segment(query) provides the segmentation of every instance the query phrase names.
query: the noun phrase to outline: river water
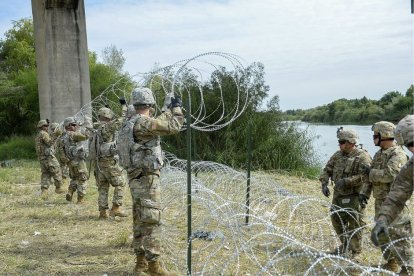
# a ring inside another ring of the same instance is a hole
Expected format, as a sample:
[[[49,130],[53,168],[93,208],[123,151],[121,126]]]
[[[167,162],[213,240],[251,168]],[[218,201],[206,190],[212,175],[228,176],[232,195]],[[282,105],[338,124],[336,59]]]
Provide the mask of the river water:
[[[355,130],[358,134],[360,138],[359,141],[363,148],[367,150],[372,158],[376,152],[380,149],[374,145],[372,137],[373,133],[371,129],[371,125],[336,125],[314,124],[303,122],[294,122],[300,129],[307,130],[312,138],[312,142],[316,153],[318,158],[321,162],[321,165],[324,166],[329,159],[339,148],[336,135],[337,129],[342,126],[345,128],[350,128]],[[405,150],[408,156],[411,156],[411,153],[404,147]]]

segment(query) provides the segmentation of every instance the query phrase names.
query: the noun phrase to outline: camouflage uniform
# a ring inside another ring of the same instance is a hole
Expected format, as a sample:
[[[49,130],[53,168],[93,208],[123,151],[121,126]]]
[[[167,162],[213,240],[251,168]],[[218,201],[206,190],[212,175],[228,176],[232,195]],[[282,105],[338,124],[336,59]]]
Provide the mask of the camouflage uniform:
[[[60,154],[64,162],[68,164],[69,170],[69,175],[71,179],[68,189],[68,193],[72,193],[77,190],[78,197],[78,201],[85,196],[86,192],[87,184],[86,182],[88,178],[86,165],[85,160],[86,159],[85,152],[80,144],[80,142],[87,140],[89,138],[85,135],[77,131],[70,131],[66,130],[59,140],[58,146]]]
[[[366,150],[360,149],[356,147],[349,153],[345,153],[341,151],[337,151],[328,161],[319,179],[323,186],[328,185],[329,180],[335,184],[331,209],[331,219],[333,227],[339,237],[342,244],[340,249],[337,249],[337,255],[349,251],[353,254],[359,254],[362,250],[361,246],[362,242],[362,231],[357,229],[366,225],[365,219],[365,208],[361,208],[359,201],[359,192],[364,182],[368,180],[367,176],[364,172],[364,167],[370,165],[372,159]],[[336,183],[342,179],[346,180],[345,185],[339,189]]]
[[[182,126],[184,120],[181,108],[181,100],[178,98],[171,103],[166,111],[156,118],[150,116],[152,107],[155,103],[152,91],[147,88],[140,88],[132,91],[132,102],[138,112],[126,121],[119,133],[117,142],[118,146],[118,151],[121,165],[126,168],[133,205],[133,228],[134,236],[133,245],[137,260],[135,269],[135,273],[142,274],[147,267],[148,260],[148,272],[157,275],[163,275],[167,272],[162,270],[158,260],[160,253],[159,227],[161,216],[160,172],[163,162],[163,158],[160,143],[160,136],[169,135],[178,133]]]
[[[365,184],[360,193],[369,198],[372,191],[375,202],[375,221],[378,217],[380,208],[390,190],[392,184],[399,172],[401,168],[407,161],[407,157],[401,146],[395,145],[387,149],[382,149],[377,152],[374,157],[369,175],[370,182]],[[405,230],[411,228],[407,212],[403,212],[390,226],[391,226],[389,233],[392,240],[397,240],[401,238],[405,238],[412,232]],[[381,247],[385,260],[395,259],[399,260],[399,256],[403,256],[410,246],[408,241],[404,240],[392,248],[388,248],[385,252],[386,246]],[[385,244],[387,241],[380,240]]]
[[[63,180],[69,178],[69,169],[66,162],[65,164],[61,156],[61,154],[58,149],[56,143],[53,144],[53,145],[55,152],[55,156],[59,163]],[[52,123],[50,126],[49,130],[49,134],[51,135],[56,134],[54,135],[58,134],[56,139],[59,139],[62,134],[58,123]]]
[[[107,122],[100,122],[94,126],[97,130],[96,135],[97,139],[96,146],[102,149],[98,152],[97,160],[94,172],[99,193],[98,200],[99,211],[101,211],[109,209],[108,204],[109,185],[114,186],[114,191],[112,203],[117,206],[122,206],[124,194],[124,189],[126,181],[123,170],[119,165],[119,159],[115,152],[110,150],[110,147],[104,147],[106,145],[110,146],[115,144],[115,132],[121,127],[124,117],[117,118],[118,119]],[[123,110],[124,114],[127,110]],[[102,148],[107,148],[106,151]]]
[[[40,163],[41,169],[41,189],[45,190],[49,188],[51,180],[53,177],[55,186],[58,190],[62,185],[62,176],[60,166],[54,154],[54,150],[53,145],[56,137],[51,138],[48,132],[41,129],[35,139],[36,148],[36,152]]]
[[[390,191],[384,200],[378,212],[377,220],[385,219],[390,227],[389,230],[389,238],[384,235],[380,235],[379,240],[383,246],[380,248],[386,247],[386,243],[388,243],[390,238],[393,241],[402,238],[403,240],[395,244],[392,249],[399,253],[398,260],[400,257],[406,266],[413,267],[413,251],[410,239],[413,237],[412,228],[409,211],[406,207],[405,202],[410,199],[413,193],[413,185],[414,181],[413,170],[413,157],[411,157],[409,161],[402,167],[400,172],[393,183]]]

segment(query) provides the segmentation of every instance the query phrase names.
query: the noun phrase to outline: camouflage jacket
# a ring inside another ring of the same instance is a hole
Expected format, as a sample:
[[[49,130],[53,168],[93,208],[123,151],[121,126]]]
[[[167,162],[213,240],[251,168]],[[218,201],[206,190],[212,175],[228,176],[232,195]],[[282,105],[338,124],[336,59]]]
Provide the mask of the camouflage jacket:
[[[184,117],[181,108],[177,107],[172,110],[173,111],[168,110],[159,116],[155,118],[139,115],[134,125],[133,130],[133,134],[135,142],[140,144],[144,144],[149,142],[153,140],[159,140],[159,137],[162,136],[175,134],[179,132],[182,126],[184,121]],[[133,168],[127,171],[130,179],[138,176],[141,172],[142,168]]]
[[[384,199],[390,190],[391,185],[394,180],[398,174],[402,166],[406,163],[408,158],[403,149],[399,146],[395,145],[387,149],[380,149],[375,155],[371,166],[371,170],[369,176],[369,182],[366,182],[361,190],[361,194],[365,194],[369,198],[373,190],[373,197],[377,199]]]
[[[88,136],[77,131],[65,131],[63,135],[60,138],[57,145],[57,149],[61,158],[63,162],[64,163],[68,163],[73,160],[81,159],[85,159],[80,157],[81,154],[82,156],[82,147],[79,143],[88,139]]]
[[[329,180],[336,182],[344,177],[347,181],[347,184],[344,188],[340,190],[334,187],[334,198],[338,196],[347,195],[358,194],[363,184],[368,181],[368,175],[364,174],[364,166],[370,166],[372,159],[366,150],[355,148],[352,152],[347,154],[340,151],[337,151],[328,161],[319,179],[322,184],[328,184]]]
[[[114,143],[116,138],[115,135],[116,133],[120,128],[123,122],[124,118],[125,117],[119,117],[119,118],[112,120],[108,122],[100,122],[95,125],[96,130],[96,134],[99,138],[98,137],[99,146],[102,146],[103,144],[110,143]],[[109,161],[107,162],[113,163],[114,155],[115,154],[111,154],[111,155],[102,156],[98,156],[99,162],[104,162]]]
[[[379,220],[385,217],[388,223],[389,224],[394,221],[397,217],[402,211],[404,207],[406,202],[410,199],[413,193],[413,187],[414,183],[413,174],[413,156],[401,169],[400,172],[397,176],[391,187],[390,191],[387,196],[380,209],[378,218]]]
[[[54,143],[58,137],[53,135],[52,138],[47,131],[41,130],[40,130],[35,139],[35,143],[36,151],[39,161],[47,158],[50,156],[54,156]]]

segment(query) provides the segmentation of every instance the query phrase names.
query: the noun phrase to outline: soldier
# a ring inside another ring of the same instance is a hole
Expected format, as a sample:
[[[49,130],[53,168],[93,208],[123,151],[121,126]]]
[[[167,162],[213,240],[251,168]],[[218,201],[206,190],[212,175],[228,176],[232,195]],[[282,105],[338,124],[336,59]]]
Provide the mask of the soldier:
[[[362,169],[366,166],[370,166],[371,162],[371,158],[366,151],[357,147],[358,137],[357,133],[351,129],[343,129],[342,127],[337,130],[337,136],[340,150],[335,153],[329,160],[324,169],[319,179],[322,186],[322,193],[329,198],[330,192],[328,187],[329,181],[334,183],[334,190],[331,208],[331,219],[334,229],[339,236],[341,245],[329,254],[344,255],[352,258],[361,253],[362,231],[360,230],[365,224],[364,218],[365,214],[365,210],[359,203],[358,197],[362,184],[369,179]]]
[[[366,168],[366,173],[369,174],[369,182],[365,183],[360,193],[359,197],[361,205],[366,205],[372,192],[375,199],[375,221],[378,217],[378,213],[381,206],[390,190],[391,185],[398,174],[401,168],[407,161],[407,156],[401,146],[397,145],[394,140],[394,134],[395,126],[392,122],[380,121],[371,126],[374,133],[373,137],[375,146],[381,147],[376,153],[371,166]],[[399,272],[399,257],[409,247],[409,243],[406,239],[397,246],[390,248],[385,246],[381,248],[384,257],[388,262],[381,267],[394,272]],[[404,232],[405,224],[398,219],[390,230],[390,236],[395,240],[406,237]]]
[[[397,255],[403,264],[399,275],[414,275],[413,254],[413,250],[409,238],[412,242],[412,227],[408,209],[406,203],[411,197],[413,193],[413,156],[401,169],[400,172],[393,183],[390,190],[380,208],[376,220],[376,224],[371,233],[371,240],[377,246],[385,247],[389,245],[390,239],[394,249],[401,254]],[[395,139],[399,145],[405,145],[410,152],[414,153],[414,115],[406,115],[398,124],[395,130]],[[405,237],[407,238],[395,243],[392,234],[395,231],[388,227],[391,226],[400,232],[400,238]],[[402,246],[406,249],[402,252]],[[401,225],[397,225],[399,221]]]
[[[112,207],[109,213],[112,216],[126,217],[127,215],[119,209],[122,205],[126,180],[122,169],[119,165],[119,158],[116,152],[115,136],[115,132],[120,129],[127,109],[125,99],[121,98],[120,102],[122,106],[123,116],[119,117],[118,119],[112,120],[113,114],[109,108],[105,107],[100,108],[98,112],[99,122],[96,126],[95,141],[93,145],[96,150],[96,161],[94,173],[99,192],[98,201],[99,211],[100,213],[99,218],[104,219],[108,218],[107,209],[108,211],[108,199],[109,185],[114,186],[114,191],[112,203]]]
[[[152,91],[147,88],[140,88],[132,92],[132,101],[136,110],[136,114],[127,121],[119,133],[118,140],[118,147],[121,164],[127,169],[129,183],[133,204],[133,225],[134,237],[133,244],[136,257],[136,265],[134,271],[136,275],[147,275],[144,271],[148,270],[149,275],[168,275],[168,272],[161,268],[159,262],[160,251],[159,228],[161,218],[160,171],[163,164],[163,158],[160,143],[160,136],[178,133],[181,128],[183,123],[182,104],[180,98],[173,98],[167,110],[156,118],[152,117],[153,107],[155,103]]]
[[[55,192],[59,194],[65,192],[62,187],[62,179],[61,170],[58,162],[54,154],[54,150],[53,146],[54,142],[58,136],[56,135],[50,136],[48,132],[48,128],[49,124],[47,120],[40,120],[37,125],[39,132],[35,139],[36,147],[36,152],[40,163],[41,169],[41,187],[42,195],[46,196],[52,177],[54,180]]]
[[[69,117],[64,120],[65,132],[59,140],[58,146],[61,157],[66,164],[67,162],[69,169],[69,175],[71,179],[66,196],[66,201],[72,201],[73,192],[77,191],[77,203],[81,205],[84,201],[84,197],[86,193],[87,184],[86,182],[88,178],[86,165],[85,161],[86,157],[86,151],[80,142],[88,139],[88,136],[77,131],[77,123],[73,117]]]
[[[60,154],[56,146],[58,146],[54,142],[55,152],[56,150],[55,155],[60,165],[62,176],[63,181],[65,181],[65,179],[69,178],[69,169],[66,163],[64,163],[60,156]],[[57,140],[62,134],[62,130],[61,132],[59,123],[53,122],[55,123],[51,123],[49,127],[49,134],[52,135],[55,133],[59,133]]]

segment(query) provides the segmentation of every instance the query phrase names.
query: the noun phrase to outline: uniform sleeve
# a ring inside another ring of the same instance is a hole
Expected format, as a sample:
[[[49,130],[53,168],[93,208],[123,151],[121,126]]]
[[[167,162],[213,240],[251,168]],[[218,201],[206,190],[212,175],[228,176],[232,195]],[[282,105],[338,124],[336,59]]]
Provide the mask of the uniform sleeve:
[[[328,161],[323,170],[319,178],[319,181],[323,184],[328,184],[329,182],[329,180],[332,176],[333,170],[337,157],[337,153],[335,153]]]
[[[137,120],[134,127],[134,134],[138,137],[146,136],[144,137],[162,136],[174,134],[179,132],[182,126],[184,121],[184,117],[182,113],[181,108],[178,107],[173,109],[172,111],[168,110],[156,118],[146,118],[141,120]]]
[[[79,132],[73,132],[71,133],[71,137],[75,143],[76,142],[84,141],[88,139],[88,136]]]
[[[406,163],[407,159],[406,154],[402,151],[395,151],[390,158],[387,163],[387,164],[386,168],[382,169],[372,169],[370,172],[369,178],[371,182],[378,183],[392,183],[398,174],[402,166]]]
[[[405,205],[406,201],[410,199],[413,193],[413,158],[411,158],[409,162],[402,168],[391,187],[391,189],[381,207],[379,211],[379,216],[383,216],[387,218],[388,223],[391,223],[401,212]]]
[[[53,143],[53,141],[48,133],[44,131],[42,131],[40,137],[40,141],[47,146],[49,146],[50,147]]]

